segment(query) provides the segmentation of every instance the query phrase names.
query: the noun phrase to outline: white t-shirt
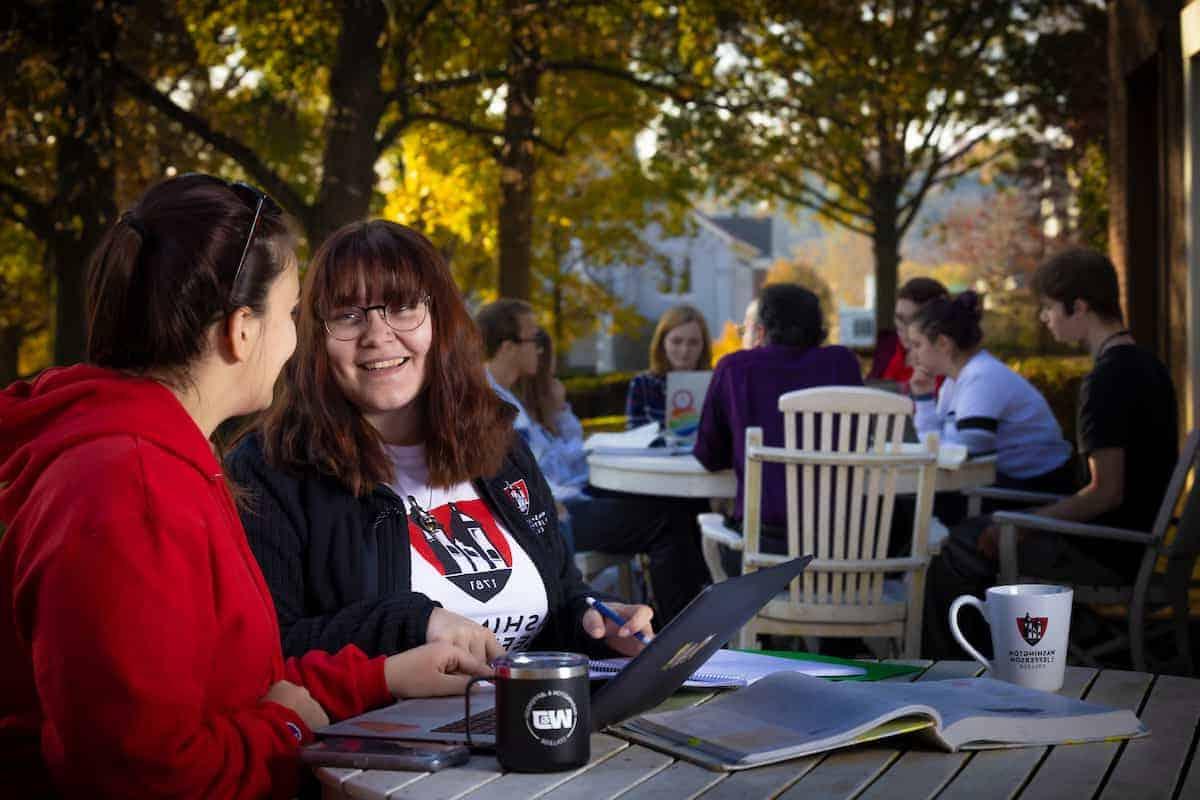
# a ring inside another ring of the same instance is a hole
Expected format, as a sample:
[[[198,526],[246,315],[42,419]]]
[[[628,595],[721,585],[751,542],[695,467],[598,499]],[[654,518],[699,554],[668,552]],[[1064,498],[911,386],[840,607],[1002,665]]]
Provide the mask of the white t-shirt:
[[[935,400],[930,397],[915,398],[915,426],[920,434],[938,430],[943,441],[965,444],[972,456],[996,454],[998,471],[1017,479],[1031,478],[1050,472],[1064,464],[1071,454],[1071,447],[1063,438],[1061,429],[1045,399],[1028,381],[984,349],[968,359],[956,378],[947,378]]]
[[[411,590],[422,593],[449,610],[476,621],[493,631],[506,651],[526,649],[545,623],[548,607],[547,594],[539,573],[531,558],[494,516],[469,481],[446,490],[430,487],[423,445],[403,447],[386,446],[395,468],[395,478],[389,485],[403,501],[407,511],[411,551]]]

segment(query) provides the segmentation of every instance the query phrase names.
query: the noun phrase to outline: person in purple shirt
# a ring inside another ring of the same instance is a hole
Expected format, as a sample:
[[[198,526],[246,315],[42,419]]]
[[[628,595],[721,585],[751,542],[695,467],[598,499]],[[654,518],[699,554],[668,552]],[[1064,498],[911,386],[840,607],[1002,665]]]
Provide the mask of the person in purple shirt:
[[[738,480],[737,498],[729,524],[737,530],[741,530],[745,429],[762,427],[765,445],[783,446],[783,416],[777,407],[780,395],[795,390],[834,385],[862,386],[859,360],[849,349],[839,346],[820,346],[826,336],[819,299],[814,293],[798,285],[785,283],[768,285],[750,305],[742,329],[744,350],[725,355],[717,364],[703,405],[694,455],[706,469],[713,471],[734,468]],[[783,465],[767,464],[763,471],[762,549],[772,552],[786,553],[786,507]],[[725,557],[726,568],[740,566],[740,561]]]

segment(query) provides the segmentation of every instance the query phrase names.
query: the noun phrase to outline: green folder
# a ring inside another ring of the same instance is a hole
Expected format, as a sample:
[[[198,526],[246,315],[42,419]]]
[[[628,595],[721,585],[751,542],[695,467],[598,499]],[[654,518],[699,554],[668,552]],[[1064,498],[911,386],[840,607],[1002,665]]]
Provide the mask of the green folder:
[[[834,681],[877,681],[921,672],[926,668],[912,665],[840,658],[812,653],[793,651],[763,650],[748,650],[744,652],[755,652],[783,658],[801,659],[860,667],[866,670],[865,674],[825,678]]]

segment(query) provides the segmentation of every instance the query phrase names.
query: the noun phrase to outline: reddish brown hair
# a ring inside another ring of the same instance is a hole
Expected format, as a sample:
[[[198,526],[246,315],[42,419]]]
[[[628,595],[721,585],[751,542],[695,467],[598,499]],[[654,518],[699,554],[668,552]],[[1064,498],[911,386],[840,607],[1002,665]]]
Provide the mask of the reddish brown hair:
[[[695,369],[704,370],[711,368],[712,354],[711,339],[706,321],[701,312],[692,305],[682,304],[667,310],[660,319],[653,334],[650,345],[650,372],[663,376],[672,369],[665,353],[665,338],[671,331],[680,326],[692,322],[698,323],[702,334],[702,349]]]
[[[331,371],[323,319],[334,307],[360,302],[363,291],[372,302],[415,304],[428,295],[433,338],[426,360],[425,384],[415,401],[421,403],[425,425],[425,449],[431,485],[442,487],[496,474],[513,440],[513,409],[499,399],[486,380],[480,337],[442,256],[425,236],[410,228],[383,219],[346,225],[330,236],[315,253],[305,280],[299,318],[297,351],[286,368],[286,381],[262,424],[266,459],[277,468],[314,468],[339,480],[358,497],[393,479],[394,471],[380,436],[342,392]]]

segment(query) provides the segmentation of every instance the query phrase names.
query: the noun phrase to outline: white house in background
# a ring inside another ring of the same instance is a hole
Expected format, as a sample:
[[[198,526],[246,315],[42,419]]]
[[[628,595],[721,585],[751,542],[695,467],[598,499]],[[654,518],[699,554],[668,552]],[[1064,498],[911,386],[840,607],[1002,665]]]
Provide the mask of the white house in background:
[[[648,341],[658,319],[668,308],[685,302],[698,308],[705,317],[711,335],[719,337],[726,322],[740,322],[748,302],[755,296],[777,251],[775,239],[778,232],[771,217],[710,216],[693,209],[688,216],[687,235],[664,237],[659,226],[652,226],[645,231],[646,241],[664,258],[665,266],[652,263],[634,267],[619,267],[611,270],[610,292],[650,321],[647,329],[635,334],[613,335],[608,319],[601,319],[601,332],[576,342],[566,355],[566,367],[595,369],[599,373],[620,370],[644,369],[648,363]]]

